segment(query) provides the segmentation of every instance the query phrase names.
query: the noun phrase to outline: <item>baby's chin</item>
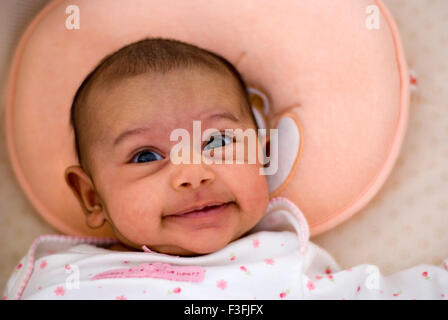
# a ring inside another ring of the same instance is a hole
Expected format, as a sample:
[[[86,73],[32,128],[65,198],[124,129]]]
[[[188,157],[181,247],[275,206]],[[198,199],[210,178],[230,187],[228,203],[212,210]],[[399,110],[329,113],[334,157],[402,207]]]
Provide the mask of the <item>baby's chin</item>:
[[[163,246],[154,246],[150,247],[149,246],[150,250],[165,254],[180,256],[198,256],[213,253],[220,250],[228,245],[230,241],[208,241],[197,244],[193,243],[187,244],[189,245],[181,246],[173,246],[169,245]]]
[[[186,239],[185,245],[176,245],[172,244],[160,245],[144,245],[150,250],[159,253],[171,255],[182,256],[196,256],[203,255],[215,252],[223,248],[230,242],[235,239],[226,240],[221,237],[216,241],[212,241],[201,239],[194,239],[192,242],[191,239]],[[125,251],[141,251],[143,246],[139,246],[126,240],[121,237],[118,237],[121,243],[121,245],[111,248],[112,250]]]
[[[178,246],[163,246],[153,249],[156,251],[163,253],[181,256],[195,256],[204,255],[216,252],[226,247],[230,243],[243,237],[250,232],[255,225],[261,220],[264,215],[260,213],[259,217],[255,216],[250,222],[239,226],[235,229],[230,229],[229,232],[218,233],[214,230],[210,230],[210,232],[206,232],[199,237],[192,239],[191,237],[187,239],[183,243]]]

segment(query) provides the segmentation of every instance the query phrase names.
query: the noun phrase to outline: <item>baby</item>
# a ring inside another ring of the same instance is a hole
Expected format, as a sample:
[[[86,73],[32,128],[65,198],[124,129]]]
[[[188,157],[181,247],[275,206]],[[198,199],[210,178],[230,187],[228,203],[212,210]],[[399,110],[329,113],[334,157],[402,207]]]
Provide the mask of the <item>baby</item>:
[[[212,253],[244,235],[262,218],[268,203],[268,191],[265,176],[258,174],[261,164],[203,164],[173,164],[170,158],[170,151],[177,141],[170,141],[170,133],[179,128],[184,128],[192,134],[192,121],[200,120],[202,129],[217,129],[222,135],[212,135],[202,146],[202,150],[195,150],[191,153],[222,148],[237,141],[225,134],[224,129],[256,129],[243,80],[233,66],[222,58],[193,46],[174,41],[153,39],[132,44],[107,57],[86,79],[76,94],[72,109],[72,121],[76,138],[76,147],[81,166],[67,168],[66,177],[84,210],[87,224],[93,228],[109,223],[126,249],[140,250],[144,244],[152,250],[162,253],[186,256]]]
[[[246,143],[240,136],[229,134],[230,130],[257,130],[244,81],[232,64],[215,54],[189,44],[174,40],[156,38],[132,43],[107,57],[87,76],[75,95],[71,111],[71,121],[75,134],[75,145],[80,165],[67,168],[65,178],[83,209],[88,227],[97,228],[108,222],[114,231],[117,239],[99,239],[62,236],[42,236],[36,240],[11,277],[5,290],[4,298],[43,299],[396,299],[442,299],[448,296],[448,258],[444,267],[419,266],[388,277],[383,277],[376,266],[364,265],[342,270],[328,253],[309,241],[308,223],[299,209],[285,198],[269,199],[266,177],[260,173],[265,164],[248,162],[249,152],[240,155],[230,152],[232,163],[193,162],[194,156],[222,158],[230,147]],[[172,139],[172,133],[181,128],[194,137],[193,121],[200,121],[203,138],[201,144],[188,148],[190,163],[173,162],[173,149],[178,141]],[[257,152],[265,147],[260,139],[257,143]]]

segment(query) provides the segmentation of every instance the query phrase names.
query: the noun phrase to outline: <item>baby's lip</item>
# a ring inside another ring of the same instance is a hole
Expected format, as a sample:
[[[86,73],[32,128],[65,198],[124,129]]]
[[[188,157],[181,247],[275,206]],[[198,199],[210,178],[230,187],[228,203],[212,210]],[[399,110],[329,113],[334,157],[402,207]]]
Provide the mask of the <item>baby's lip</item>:
[[[216,207],[227,204],[231,203],[234,201],[229,201],[225,202],[221,201],[210,201],[212,202],[208,202],[201,204],[197,204],[186,209],[165,215],[166,216],[175,216],[202,210],[213,207]]]

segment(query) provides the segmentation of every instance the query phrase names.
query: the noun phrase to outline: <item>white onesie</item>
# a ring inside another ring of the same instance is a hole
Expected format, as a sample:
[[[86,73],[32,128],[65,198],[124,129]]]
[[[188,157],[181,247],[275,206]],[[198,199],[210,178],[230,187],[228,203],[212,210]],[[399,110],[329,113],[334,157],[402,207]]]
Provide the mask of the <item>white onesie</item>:
[[[448,258],[442,266],[420,265],[386,277],[382,275],[377,267],[372,265],[362,265],[342,270],[328,253],[310,241],[308,225],[304,216],[293,203],[284,198],[275,198],[270,201],[265,216],[248,235],[232,242],[218,252],[196,257],[182,257],[166,255],[144,250],[140,252],[122,252],[109,250],[104,248],[117,240],[53,235],[37,237],[26,255],[16,267],[5,288],[3,299],[200,299],[406,299],[448,299]]]

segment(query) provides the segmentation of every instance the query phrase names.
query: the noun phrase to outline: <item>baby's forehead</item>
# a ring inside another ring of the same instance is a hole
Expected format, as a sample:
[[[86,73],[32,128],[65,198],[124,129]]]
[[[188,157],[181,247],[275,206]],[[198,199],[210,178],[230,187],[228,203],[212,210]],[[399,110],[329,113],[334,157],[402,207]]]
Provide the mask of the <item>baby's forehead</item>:
[[[201,71],[201,76],[193,75],[191,71],[177,72],[172,72],[168,75],[149,75],[145,74],[109,82],[105,86],[97,85],[91,93],[92,99],[92,104],[102,119],[118,122],[134,115],[138,116],[160,116],[167,115],[173,117],[179,115],[186,116],[199,114],[215,109],[226,109],[241,116],[245,115],[250,111],[247,98],[238,88],[236,81],[229,75],[220,75],[216,78],[216,72]]]
[[[247,98],[239,89],[237,80],[232,78],[231,74],[219,74],[215,71],[201,70],[199,75],[193,70],[179,70],[164,74],[146,74],[120,79],[115,79],[98,81],[90,90],[88,104],[91,109],[90,115],[86,116],[95,121],[90,121],[91,129],[102,131],[95,134],[99,141],[104,143],[110,132],[146,122],[152,122],[166,124],[162,129],[169,127],[169,124],[183,120],[199,119],[203,113],[226,111],[243,120],[247,116],[251,117],[251,113]]]

